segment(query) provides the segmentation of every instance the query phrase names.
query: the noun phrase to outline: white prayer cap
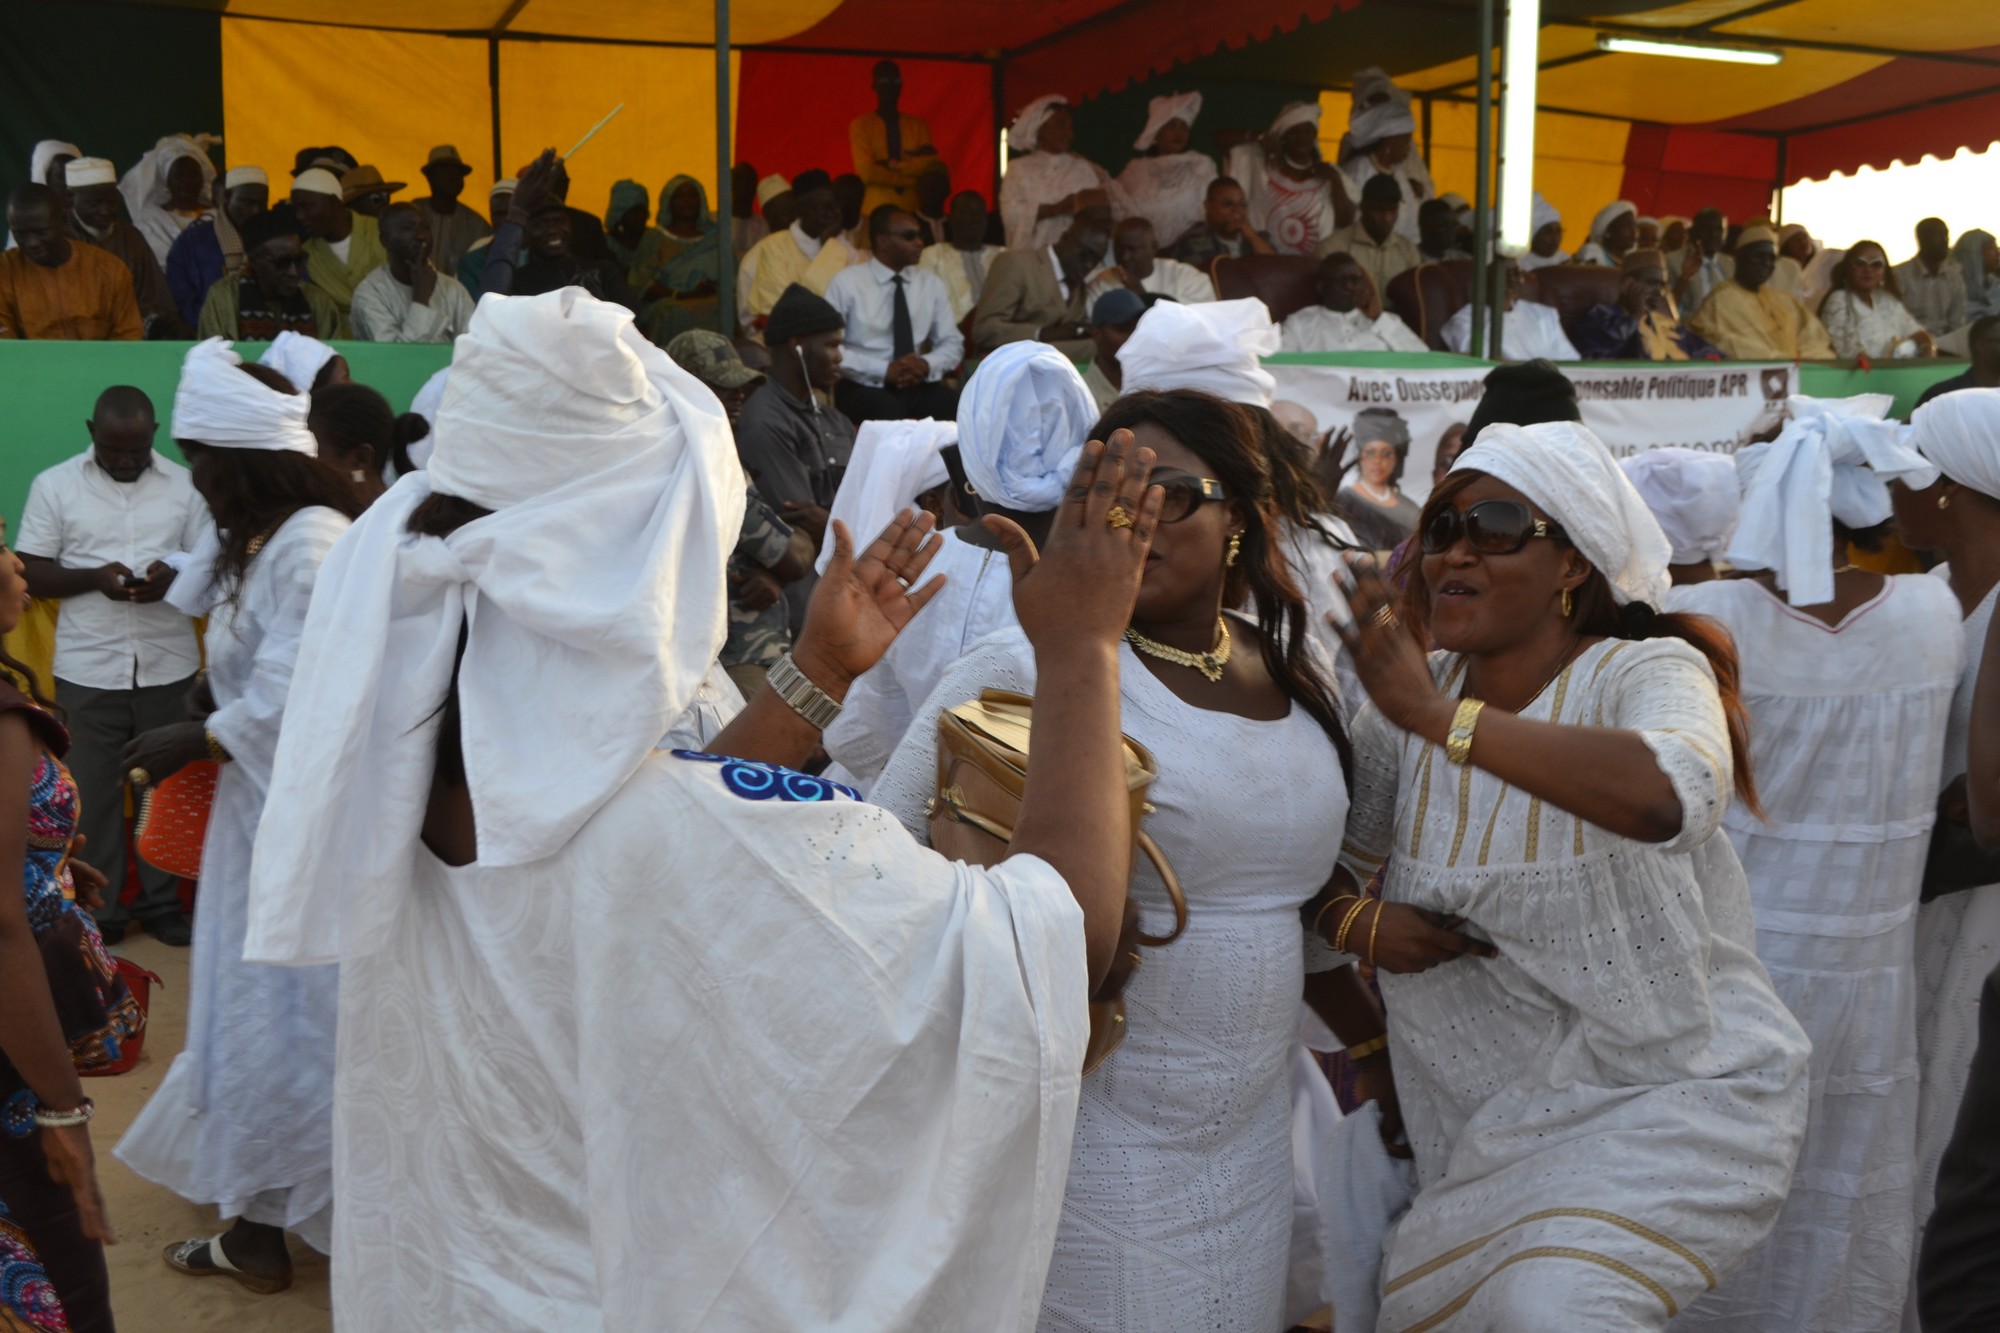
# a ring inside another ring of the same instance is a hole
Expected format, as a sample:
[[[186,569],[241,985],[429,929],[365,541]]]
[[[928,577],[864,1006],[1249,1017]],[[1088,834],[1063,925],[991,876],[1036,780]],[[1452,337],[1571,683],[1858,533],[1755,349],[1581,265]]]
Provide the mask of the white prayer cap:
[[[219,448],[293,452],[317,457],[318,445],[306,425],[311,400],[305,391],[285,395],[241,370],[242,360],[228,341],[217,336],[197,344],[185,357],[173,404],[171,436]]]
[[[1560,214],[1538,191],[1533,196],[1531,214],[1531,236],[1549,224],[1562,222]]]
[[[1269,133],[1273,135],[1281,135],[1294,126],[1305,122],[1318,127],[1323,110],[1317,101],[1287,103],[1279,112],[1272,124]]]
[[[980,362],[961,395],[957,420],[960,455],[969,484],[984,503],[1020,512],[1041,513],[1056,509],[1098,412],[1093,397],[1070,359],[1048,344],[1032,341],[1007,342]]]
[[[37,142],[31,151],[31,173],[32,183],[45,184],[49,168],[56,158],[64,156],[82,158],[82,149],[71,143],[51,139]]]
[[[519,183],[518,178],[507,177],[496,180],[489,192],[489,198],[496,197],[502,194],[513,194],[518,188]]]
[[[1017,116],[1008,133],[1008,146],[1011,153],[1022,154],[1036,151],[1039,130],[1056,108],[1068,108],[1069,100],[1061,94],[1049,94],[1037,98],[1028,103]]]
[[[1134,148],[1143,152],[1152,147],[1160,130],[1170,121],[1179,119],[1191,127],[1198,116],[1202,105],[1202,95],[1199,91],[1152,97],[1149,106],[1149,116],[1146,126],[1134,143]]]
[[[1601,246],[1605,241],[1605,233],[1609,226],[1621,216],[1629,214],[1636,218],[1636,207],[1632,202],[1625,200],[1617,200],[1601,209],[1594,217],[1590,228],[1589,239]]]
[[[335,349],[318,339],[288,329],[280,332],[259,359],[259,364],[273,368],[284,374],[301,394],[311,394],[320,371],[339,354]]]
[[[816,568],[823,576],[834,552],[833,518],[844,522],[859,553],[904,509],[912,506],[919,495],[948,481],[949,474],[940,451],[958,440],[957,423],[926,420],[870,421],[860,425],[850,459],[833,502]]]
[[[1858,530],[1885,522],[1893,512],[1886,482],[1899,478],[1920,489],[1934,481],[1936,470],[1905,443],[1905,427],[1884,418],[1894,403],[1889,394],[1868,394],[1838,401],[1794,396],[1788,401],[1791,417],[1773,443],[1744,446],[1735,456],[1742,492],[1741,518],[1727,555],[1734,564],[1775,571],[1777,585],[1793,605],[1810,606],[1831,602],[1836,588],[1830,557],[1833,521]]]
[[[759,180],[756,190],[756,199],[759,206],[767,204],[774,198],[790,190],[792,185],[784,176],[774,173]]]
[[[337,199],[344,198],[343,188],[338,178],[326,168],[313,167],[299,174],[292,182],[292,193],[308,192],[332,196]]]
[[[266,830],[253,865],[246,956],[257,962],[324,962],[377,949],[408,899],[439,727],[462,626],[467,637],[457,671],[466,780],[479,817],[477,859],[482,866],[517,866],[553,856],[631,779],[694,698],[727,634],[726,564],[740,534],[746,487],[724,410],[713,394],[639,334],[630,312],[571,287],[531,297],[485,296],[456,346],[430,470],[401,476],[327,557],[308,616],[271,780]],[[494,511],[440,538],[409,533],[409,517],[433,493],[465,498]]]
[[[1608,581],[1618,605],[1640,600],[1660,609],[1668,588],[1669,544],[1652,512],[1602,443],[1587,428],[1573,422],[1548,422],[1528,426],[1489,424],[1455,462],[1451,473],[1473,471],[1489,475],[1518,491],[1560,524],[1571,542]]]
[[[1621,466],[1661,526],[1671,548],[1670,564],[1681,565],[1713,560],[1723,553],[1736,526],[1740,503],[1737,464],[1730,455],[1675,447],[1658,447],[1621,460]]]
[[[225,191],[248,185],[259,185],[268,186],[269,182],[267,173],[263,168],[252,165],[232,167],[227,171],[224,181]]]
[[[114,166],[110,161],[99,158],[78,158],[65,165],[65,181],[68,187],[73,190],[91,186],[116,184],[118,177]]]
[[[1260,365],[1260,357],[1277,353],[1281,335],[1262,300],[1251,298],[1194,304],[1160,301],[1144,314],[1118,354],[1123,391],[1197,389],[1234,402],[1270,408],[1276,389],[1276,379]]]
[[[2000,499],[2000,389],[1974,388],[1942,394],[1915,410],[1911,423],[1911,445],[1947,478],[1995,499]],[[1933,483],[1911,479],[1905,484],[1919,490]]]

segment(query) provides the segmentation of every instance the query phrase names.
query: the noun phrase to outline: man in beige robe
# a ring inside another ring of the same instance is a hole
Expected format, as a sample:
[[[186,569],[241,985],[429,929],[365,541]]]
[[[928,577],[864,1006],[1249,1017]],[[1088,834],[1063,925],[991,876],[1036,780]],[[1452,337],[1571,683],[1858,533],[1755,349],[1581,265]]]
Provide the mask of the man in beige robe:
[[[744,264],[752,273],[747,311],[752,336],[761,339],[762,324],[786,289],[795,283],[821,296],[833,277],[855,261],[856,252],[840,237],[842,210],[822,172],[803,173],[793,187],[799,196],[799,218],[787,228],[770,235],[753,247]]]
[[[1776,231],[1766,224],[1754,224],[1744,230],[1738,241],[1733,278],[1715,288],[1688,322],[1689,327],[1734,360],[1830,360],[1835,356],[1826,327],[1797,298],[1770,285],[1777,261]]]

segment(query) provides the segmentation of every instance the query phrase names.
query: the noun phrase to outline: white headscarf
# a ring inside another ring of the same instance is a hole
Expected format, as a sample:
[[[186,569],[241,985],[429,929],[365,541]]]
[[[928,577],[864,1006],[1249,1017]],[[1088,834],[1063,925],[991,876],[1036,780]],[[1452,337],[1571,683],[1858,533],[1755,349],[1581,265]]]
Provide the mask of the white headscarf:
[[[1049,344],[1025,341],[1004,344],[978,364],[960,399],[957,423],[960,454],[968,482],[983,501],[1019,512],[1045,512],[1056,508],[1098,414],[1095,402],[1072,362]]]
[[[282,330],[259,358],[259,364],[275,369],[286,376],[301,394],[310,394],[319,373],[339,353],[329,345],[315,338],[289,330]]]
[[[1915,410],[1911,423],[1910,444],[1929,462],[1951,480],[1993,498],[2000,499],[2000,388],[1973,388],[1942,394]],[[1910,480],[1905,483],[1919,490],[1932,483]]]
[[[242,360],[227,340],[216,336],[196,345],[185,356],[172,410],[171,433],[174,438],[191,440],[214,447],[300,453],[317,457],[318,447],[306,424],[311,402],[308,393],[283,394],[241,370]]]
[[[859,427],[849,462],[833,502],[816,568],[824,576],[834,551],[833,518],[845,522],[858,552],[875,538],[901,510],[911,506],[920,494],[944,483],[950,477],[940,451],[958,440],[958,424],[927,419],[867,422]]]
[[[1047,94],[1028,103],[1017,116],[1008,132],[1008,148],[1011,153],[1022,154],[1037,151],[1037,141],[1040,128],[1057,107],[1067,108],[1070,104],[1065,96],[1058,94]]]
[[[51,139],[39,141],[32,148],[30,175],[32,184],[45,184],[49,168],[55,158],[61,156],[80,158],[84,156],[80,148],[71,143]]]
[[[1281,136],[1290,128],[1298,124],[1309,123],[1317,127],[1321,121],[1322,109],[1317,101],[1287,103],[1280,111],[1271,126],[1269,133],[1274,136]]]
[[[1372,67],[1355,73],[1352,83],[1349,129],[1339,149],[1343,160],[1366,151],[1381,141],[1400,134],[1414,134],[1415,119],[1409,109],[1410,94],[1394,84],[1383,69]]]
[[[725,564],[739,536],[745,490],[726,415],[713,394],[638,333],[630,312],[568,287],[538,296],[484,298],[456,347],[430,471],[407,474],[368,510],[328,556],[307,618],[253,868],[246,958],[261,962],[320,963],[377,949],[407,896],[460,629],[468,634],[458,676],[463,752],[482,866],[516,866],[553,856],[627,782],[693,700],[726,635]],[[408,533],[410,514],[435,491],[494,510],[443,538]]]
[[[120,191],[135,222],[139,222],[143,213],[163,207],[170,197],[166,179],[174,163],[183,157],[194,158],[202,172],[203,184],[198,201],[205,207],[212,203],[212,185],[216,174],[214,166],[203,146],[195,138],[182,134],[164,136],[126,172],[120,184]]]
[[[1202,105],[1202,95],[1199,91],[1152,97],[1149,104],[1149,116],[1146,126],[1132,146],[1141,152],[1152,147],[1160,130],[1169,122],[1176,119],[1182,120],[1191,127],[1198,116]]]
[[[1674,447],[1658,447],[1621,460],[1621,466],[1658,521],[1671,548],[1670,564],[1681,565],[1713,560],[1724,552],[1737,525],[1740,503],[1738,471],[1731,455]]]
[[[410,411],[423,417],[431,428],[431,433],[409,445],[407,453],[413,468],[419,470],[426,469],[435,446],[435,429],[449,379],[450,369],[449,365],[434,373],[419,390],[412,400]]]
[[[1520,492],[1561,525],[1571,542],[1608,581],[1619,606],[1642,600],[1658,610],[1668,590],[1669,544],[1652,512],[1602,443],[1587,428],[1569,421],[1530,425],[1492,424],[1482,429],[1476,442],[1459,456],[1451,472],[1477,471],[1491,476]]]
[[[1593,219],[1590,229],[1589,240],[1602,248],[1605,244],[1605,233],[1610,225],[1621,216],[1629,214],[1637,218],[1636,207],[1631,201],[1617,200],[1599,210]]]
[[[1886,521],[1892,512],[1887,480],[1901,478],[1921,488],[1935,479],[1935,471],[1904,442],[1905,427],[1884,418],[1894,403],[1890,394],[1869,394],[1837,401],[1794,396],[1789,401],[1791,418],[1773,443],[1747,445],[1734,456],[1742,487],[1741,519],[1727,555],[1738,566],[1775,571],[1777,585],[1793,605],[1810,606],[1831,602],[1836,588],[1830,557],[1834,519],[1851,528],[1867,528]]]
[[[1530,236],[1537,233],[1548,224],[1561,222],[1561,215],[1539,192],[1535,192],[1532,199]]]
[[[1280,349],[1280,333],[1263,302],[1255,297],[1195,304],[1162,301],[1147,310],[1118,354],[1123,391],[1198,389],[1233,402],[1270,407],[1276,391],[1276,379],[1261,366],[1260,357],[1274,354]]]

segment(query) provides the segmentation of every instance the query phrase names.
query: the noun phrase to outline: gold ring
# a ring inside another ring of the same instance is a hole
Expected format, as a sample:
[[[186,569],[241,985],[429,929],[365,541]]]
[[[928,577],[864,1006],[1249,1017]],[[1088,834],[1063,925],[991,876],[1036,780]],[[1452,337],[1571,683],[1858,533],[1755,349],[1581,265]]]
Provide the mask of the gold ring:
[[[1395,626],[1398,622],[1396,614],[1392,607],[1385,604],[1374,613],[1373,620],[1377,626],[1386,628]]]
[[[150,773],[142,767],[133,767],[127,774],[128,782],[135,787],[151,786],[152,782]]]
[[[1116,529],[1128,529],[1134,527],[1134,520],[1129,511],[1123,505],[1115,505],[1107,512],[1106,521],[1110,527]]]

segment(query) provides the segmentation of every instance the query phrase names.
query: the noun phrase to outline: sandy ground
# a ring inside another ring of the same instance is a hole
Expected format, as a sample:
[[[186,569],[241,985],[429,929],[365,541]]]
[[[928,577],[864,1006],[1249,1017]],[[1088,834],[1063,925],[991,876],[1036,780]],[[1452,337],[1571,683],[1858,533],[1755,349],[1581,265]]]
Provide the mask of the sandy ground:
[[[214,1209],[197,1207],[136,1175],[112,1155],[112,1148],[165,1075],[184,1038],[189,950],[168,948],[137,929],[113,951],[158,974],[165,984],[153,987],[144,1052],[137,1066],[127,1074],[85,1080],[98,1109],[92,1128],[101,1186],[119,1243],[106,1249],[114,1309],[119,1333],[329,1333],[332,1327],[326,1259],[293,1239],[294,1285],[278,1296],[257,1296],[224,1278],[192,1279],[169,1270],[160,1253],[169,1242],[217,1233],[223,1227]]]

